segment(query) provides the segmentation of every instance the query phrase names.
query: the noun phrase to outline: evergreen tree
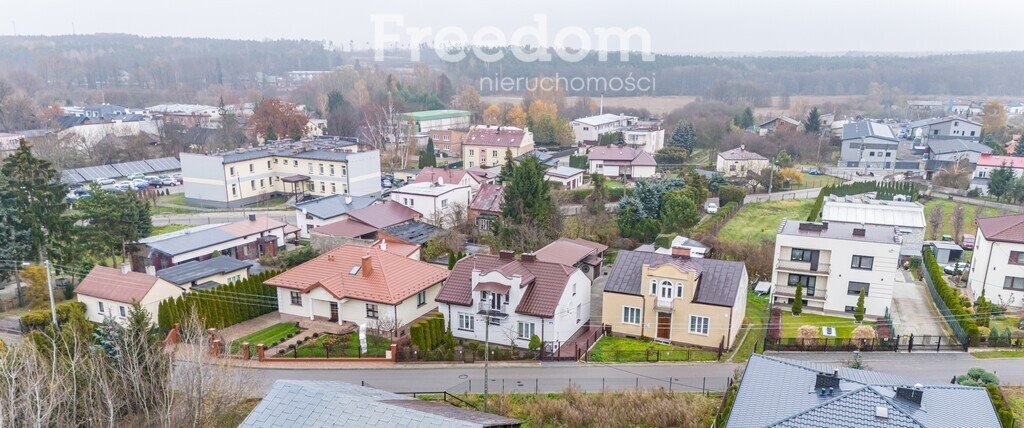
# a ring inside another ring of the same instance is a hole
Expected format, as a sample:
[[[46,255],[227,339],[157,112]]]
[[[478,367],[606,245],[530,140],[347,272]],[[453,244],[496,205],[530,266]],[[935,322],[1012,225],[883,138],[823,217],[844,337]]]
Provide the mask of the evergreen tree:
[[[696,147],[698,140],[695,128],[693,124],[687,123],[684,129],[682,141],[682,147],[686,150],[688,155],[691,155],[693,151]]]
[[[264,136],[264,140],[266,141],[270,141],[277,140],[278,138],[277,134],[274,129],[273,126],[268,124],[265,131]]]
[[[1017,141],[1017,142],[1014,148],[1014,155],[1019,156],[1024,156],[1024,136]]]
[[[789,168],[793,166],[793,162],[791,157],[785,149],[782,149],[777,155],[774,160],[776,165],[780,168]]]
[[[504,162],[501,168],[498,176],[497,181],[502,184],[506,183],[511,178],[516,167],[516,165],[510,149],[507,149],[505,153]]]
[[[671,147],[684,147],[685,132],[686,122],[680,120],[674,130],[670,137],[667,145]]]
[[[854,313],[854,316],[857,322],[859,323],[863,321],[865,313],[865,301],[866,291],[864,288],[860,288],[859,294],[857,302]]]
[[[432,138],[428,138],[428,141],[425,150],[421,153],[419,163],[419,168],[430,167],[436,167],[436,153],[434,143]]]
[[[803,288],[801,284],[797,284],[794,296],[794,301],[791,308],[792,314],[797,316],[801,314],[803,305],[802,303],[803,293]]]
[[[1013,182],[1015,178],[1012,170],[1005,165],[992,171],[988,181],[988,193],[993,196],[1001,200],[1004,195],[1007,195],[1013,185]]]
[[[820,132],[821,126],[821,116],[816,106],[811,109],[804,124],[804,128],[807,133],[816,133]]]
[[[748,105],[744,110],[741,116],[740,126],[745,129],[749,129],[755,125],[755,120],[752,109]]]
[[[39,261],[45,260],[47,251],[59,252],[73,227],[72,219],[66,215],[67,204],[63,201],[68,188],[60,181],[60,175],[49,162],[33,156],[28,143],[23,139],[18,149],[0,164],[0,201],[5,204],[4,215],[13,218],[12,222],[26,232],[29,251]],[[15,233],[16,237],[24,245],[26,237],[23,233]],[[24,253],[20,246],[18,251]]]
[[[685,191],[675,191],[666,193],[661,216],[662,232],[681,233],[697,224],[700,219],[700,214],[696,205]]]

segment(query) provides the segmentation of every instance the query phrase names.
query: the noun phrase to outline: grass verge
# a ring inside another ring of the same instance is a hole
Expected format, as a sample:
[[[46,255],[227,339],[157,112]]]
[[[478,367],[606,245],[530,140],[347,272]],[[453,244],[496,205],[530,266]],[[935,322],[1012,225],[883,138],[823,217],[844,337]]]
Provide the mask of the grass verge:
[[[747,303],[745,316],[746,320],[746,326],[740,333],[739,337],[742,337],[742,342],[738,345],[729,359],[734,362],[744,362],[753,354],[757,346],[764,338],[766,333],[765,328],[769,316],[767,296],[759,295],[751,291],[748,291]]]
[[[977,358],[982,359],[1009,358],[1024,358],[1024,350],[991,350],[987,351],[970,351],[971,355]]]
[[[237,353],[240,348],[242,343],[248,342],[252,345],[262,343],[269,347],[287,338],[289,334],[297,334],[300,330],[298,326],[294,323],[278,323],[263,329],[241,337],[231,342],[231,347],[232,353]]]
[[[807,313],[803,313],[799,316],[794,316],[790,311],[783,311],[782,316],[782,338],[797,338],[798,329],[802,326],[806,325],[810,325],[818,327],[829,326],[836,328],[836,338],[851,338],[853,329],[861,325],[873,326],[874,323],[866,321],[858,325],[853,318],[847,318]]]
[[[350,357],[355,358],[360,357],[361,352],[359,339],[357,333],[350,333],[344,336],[347,336],[347,341],[341,341],[341,336],[332,334],[324,334],[313,340],[308,341],[298,348],[297,353],[299,358],[324,358],[328,357],[327,349],[323,346],[324,342],[327,338],[332,337],[338,340],[331,348],[330,357]],[[367,335],[367,353],[361,356],[368,357],[383,357],[390,344],[390,340],[377,336]],[[291,356],[291,353],[286,352],[285,356]]]
[[[181,224],[167,224],[160,226],[154,226],[151,231],[150,236],[154,236],[174,232],[188,228],[192,226]]]
[[[625,362],[688,361],[715,361],[718,353],[701,349],[680,347],[644,339],[639,339],[609,336],[603,336],[594,346],[589,355],[589,360],[593,362],[616,362],[621,363]]]

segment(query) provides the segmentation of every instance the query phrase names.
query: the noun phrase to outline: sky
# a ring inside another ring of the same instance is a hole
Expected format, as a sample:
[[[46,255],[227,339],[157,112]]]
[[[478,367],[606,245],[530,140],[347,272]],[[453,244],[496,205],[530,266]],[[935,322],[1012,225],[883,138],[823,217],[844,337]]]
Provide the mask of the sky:
[[[272,0],[179,0],[166,2],[134,2],[99,0],[0,0],[0,35],[42,35],[102,33],[125,33],[149,36],[176,36],[242,39],[319,39],[347,49],[350,43],[358,49],[379,45],[394,46],[385,36],[400,36],[397,45],[408,45],[407,29],[431,30],[429,41],[447,26],[485,41],[510,40],[513,32],[537,27],[536,15],[541,13],[546,21],[549,46],[560,32],[567,34],[564,45],[577,47],[585,37],[597,48],[597,28],[636,28],[646,32],[652,52],[663,53],[720,54],[729,53],[795,53],[840,54],[850,52],[891,53],[919,53],[1024,50],[1020,16],[1024,16],[1024,2],[1015,0],[860,0],[856,1],[810,0],[785,0],[659,1],[632,2],[596,0],[372,0]],[[640,37],[635,37],[631,47],[640,48]],[[386,23],[375,33],[375,20]],[[394,23],[395,15],[405,20],[401,26]],[[439,40],[451,42],[455,36]]]

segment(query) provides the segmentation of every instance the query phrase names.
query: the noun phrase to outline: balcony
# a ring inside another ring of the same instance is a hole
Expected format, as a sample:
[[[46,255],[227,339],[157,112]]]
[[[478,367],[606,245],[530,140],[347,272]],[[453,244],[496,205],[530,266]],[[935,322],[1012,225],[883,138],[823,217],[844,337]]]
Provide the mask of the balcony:
[[[478,304],[478,314],[496,318],[504,319],[508,317],[508,302],[498,305],[492,305],[491,302],[485,301],[480,301]]]
[[[778,297],[786,297],[791,298],[795,297],[796,287],[783,284],[776,284],[775,288],[774,295]],[[814,295],[808,295],[806,287],[803,291],[803,299],[810,300],[818,300],[822,301],[826,300],[826,292],[824,287],[817,287],[814,291]]]
[[[830,271],[830,265],[827,263],[818,263],[816,269],[812,269],[811,263],[804,261],[797,261],[780,259],[777,262],[776,268],[781,271],[807,273],[821,275],[828,275]]]
[[[662,298],[660,297],[656,299],[655,308],[659,310],[667,310],[671,311],[673,308],[673,298]]]

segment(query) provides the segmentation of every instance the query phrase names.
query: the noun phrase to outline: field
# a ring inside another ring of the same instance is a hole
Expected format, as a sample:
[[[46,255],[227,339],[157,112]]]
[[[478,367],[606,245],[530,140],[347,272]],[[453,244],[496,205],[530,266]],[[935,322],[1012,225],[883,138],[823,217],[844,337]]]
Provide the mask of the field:
[[[823,315],[804,313],[799,316],[795,316],[789,311],[783,311],[782,316],[782,338],[796,338],[798,330],[801,326],[808,325],[819,327],[830,326],[836,328],[836,338],[850,338],[854,329],[860,325],[864,325],[873,326],[874,323],[864,321],[862,324],[857,324],[853,318],[846,318]]]
[[[805,220],[814,202],[813,199],[753,203],[744,205],[736,215],[719,232],[720,239],[735,241],[773,241],[782,219],[786,218],[798,220]]]
[[[748,291],[745,321],[748,325],[745,329],[740,331],[738,338],[742,338],[742,342],[737,346],[729,361],[742,362],[747,360],[754,352],[758,343],[764,339],[765,333],[765,325],[769,316],[768,309],[768,301],[767,296],[758,295],[752,291]]]
[[[936,237],[941,237],[942,234],[953,234],[952,215],[956,207],[957,203],[949,200],[941,199],[933,199],[924,203],[925,219],[930,218],[930,213],[936,209],[942,209],[942,221],[940,230]],[[966,204],[962,204],[964,208],[964,222],[963,233],[973,234],[977,231],[977,226],[975,218],[978,213],[979,206]],[[995,216],[1000,215],[1000,210],[993,208],[981,207],[981,217]],[[927,224],[926,239],[932,239],[931,226]]]
[[[604,101],[605,109],[627,108],[646,109],[655,115],[668,113],[675,109],[680,108],[697,101],[698,97],[694,96],[635,96],[615,97],[605,96]],[[834,96],[790,96],[790,106],[796,107],[801,106],[820,105],[824,103],[845,103],[864,97],[857,95],[838,95]],[[754,107],[754,114],[760,116],[773,116],[788,112],[791,109],[782,107],[782,97],[772,97],[772,107]],[[493,96],[481,96],[481,101],[485,104],[509,103],[519,104],[523,101],[521,96],[505,96],[495,95]],[[572,104],[576,97],[566,97],[566,104]],[[596,102],[601,102],[596,98],[591,98]]]
[[[640,362],[658,359],[662,361],[713,361],[717,359],[717,353],[701,349],[679,347],[654,341],[620,337],[604,336],[594,345],[590,353],[589,360],[595,362]],[[656,355],[647,355],[647,349],[661,351]]]

